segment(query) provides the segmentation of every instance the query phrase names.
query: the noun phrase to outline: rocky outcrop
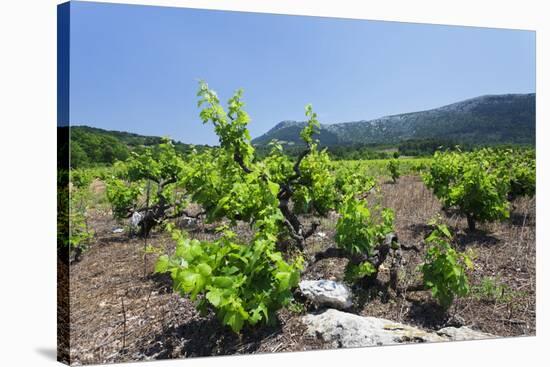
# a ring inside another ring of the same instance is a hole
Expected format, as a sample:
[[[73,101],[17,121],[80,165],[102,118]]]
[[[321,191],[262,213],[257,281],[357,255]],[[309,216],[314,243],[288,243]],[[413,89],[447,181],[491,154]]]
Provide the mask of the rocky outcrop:
[[[372,317],[365,317],[332,309],[329,309],[319,314],[310,314],[303,316],[302,321],[307,327],[308,336],[320,339],[333,348],[360,347],[390,345],[408,343],[437,342],[460,340],[485,339],[495,337],[489,334],[478,332],[463,326],[459,328],[447,327],[436,332],[423,330],[418,328],[384,319]]]
[[[317,306],[329,306],[341,309],[346,309],[352,307],[352,292],[345,284],[330,280],[304,280],[299,283],[299,288],[302,294],[314,304]]]

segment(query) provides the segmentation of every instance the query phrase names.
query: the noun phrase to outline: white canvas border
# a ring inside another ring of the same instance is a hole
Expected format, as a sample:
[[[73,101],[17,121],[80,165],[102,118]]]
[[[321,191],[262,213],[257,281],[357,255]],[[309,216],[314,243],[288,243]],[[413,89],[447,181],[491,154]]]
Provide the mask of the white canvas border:
[[[0,59],[1,137],[0,152],[1,166],[0,192],[5,206],[0,211],[2,230],[1,280],[0,327],[3,354],[0,361],[7,366],[22,365],[39,366],[55,364],[55,292],[56,286],[55,223],[56,197],[55,191],[56,123],[56,5],[59,1],[29,0],[2,2],[0,14],[1,55]],[[548,256],[542,245],[548,237],[548,187],[545,178],[548,173],[548,131],[549,111],[542,101],[548,101],[549,72],[542,65],[550,65],[550,17],[544,1],[434,1],[430,0],[369,2],[345,0],[333,1],[291,0],[224,0],[192,0],[126,1],[115,2],[323,16],[537,30],[537,332],[536,337],[464,342],[295,353],[269,354],[240,357],[221,357],[139,363],[140,366],[210,366],[221,364],[230,366],[337,365],[387,365],[458,366],[485,364],[504,366],[534,363],[544,359],[549,343],[547,323],[548,292],[543,291],[548,279]]]

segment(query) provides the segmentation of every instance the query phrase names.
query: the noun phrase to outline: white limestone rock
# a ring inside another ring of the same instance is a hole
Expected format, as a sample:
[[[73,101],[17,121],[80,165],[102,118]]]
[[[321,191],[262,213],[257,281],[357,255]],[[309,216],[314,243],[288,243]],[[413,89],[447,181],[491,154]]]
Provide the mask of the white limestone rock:
[[[299,283],[299,288],[302,294],[316,305],[321,306],[325,305],[341,309],[346,309],[352,307],[352,293],[349,287],[342,283],[331,280],[304,280]]]
[[[404,324],[391,321],[386,319],[371,317],[365,317],[333,309],[329,309],[319,314],[309,314],[302,317],[302,321],[307,327],[307,334],[311,337],[320,339],[334,348],[360,347],[390,345],[410,343],[435,342],[440,342],[458,340],[468,340],[490,338],[495,336],[489,334],[478,332],[466,327],[457,328],[451,327],[442,329],[436,332],[428,331]]]
[[[495,338],[494,335],[473,330],[465,326],[457,328],[458,327],[449,327],[443,328],[437,331],[437,334],[441,336],[446,337],[453,341],[477,340],[484,339]]]

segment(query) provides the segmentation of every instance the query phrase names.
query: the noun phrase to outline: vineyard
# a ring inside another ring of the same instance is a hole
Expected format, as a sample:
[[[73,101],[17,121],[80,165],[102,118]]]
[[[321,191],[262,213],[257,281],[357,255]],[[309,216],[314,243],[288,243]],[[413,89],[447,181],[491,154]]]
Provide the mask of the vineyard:
[[[350,289],[351,301],[345,312],[394,320],[429,331],[449,326],[463,326],[496,336],[535,335],[535,154],[532,148],[481,148],[473,151],[439,150],[431,158],[394,157],[390,159],[333,161],[314,137],[320,126],[312,105],[305,108],[306,125],[301,132],[302,150],[297,157],[288,156],[282,143],[273,140],[268,155],[259,159],[247,128],[249,120],[240,90],[223,106],[215,92],[202,82],[197,95],[201,121],[213,128],[219,139],[219,148],[179,152],[168,138],[109,166],[69,170],[70,209],[70,237],[57,246],[70,262],[71,360],[80,364],[245,353],[309,350],[331,347],[327,342],[305,332],[304,315],[320,313],[325,307],[302,291],[302,281],[328,280]]]

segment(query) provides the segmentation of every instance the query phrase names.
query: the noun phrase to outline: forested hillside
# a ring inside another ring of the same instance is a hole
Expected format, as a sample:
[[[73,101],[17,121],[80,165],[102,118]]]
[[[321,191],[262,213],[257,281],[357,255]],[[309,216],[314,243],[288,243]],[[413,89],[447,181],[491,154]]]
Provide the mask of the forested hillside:
[[[145,136],[127,132],[115,131],[110,131],[92,127],[84,126],[72,126],[70,134],[71,138],[71,165],[73,168],[86,167],[93,165],[111,164],[118,160],[122,161],[126,159],[130,156],[130,152],[135,151],[140,152],[146,147],[160,144],[162,141],[162,137],[152,136]],[[193,146],[188,144],[182,143],[177,141],[173,141],[176,151],[183,153],[189,153]],[[201,151],[207,146],[194,146],[197,150]],[[58,129],[66,129],[69,127],[61,127]]]

